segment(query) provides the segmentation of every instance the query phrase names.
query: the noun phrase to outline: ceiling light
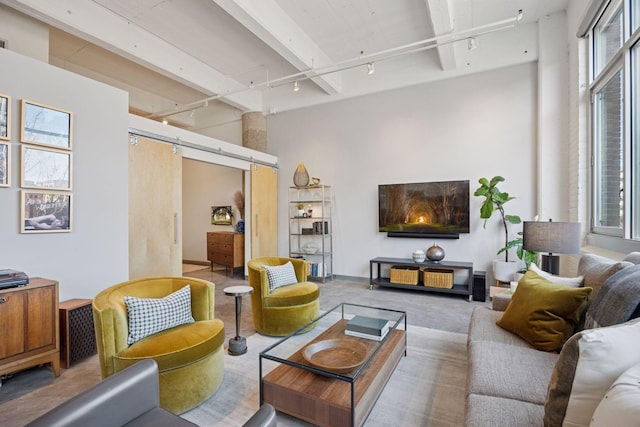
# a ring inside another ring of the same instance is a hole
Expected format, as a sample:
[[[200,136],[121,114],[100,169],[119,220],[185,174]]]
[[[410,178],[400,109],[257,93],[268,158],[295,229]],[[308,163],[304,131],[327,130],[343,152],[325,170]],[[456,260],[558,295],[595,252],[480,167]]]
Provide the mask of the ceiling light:
[[[295,82],[294,80],[293,90],[294,92],[298,92],[300,90],[299,83],[297,80]]]
[[[475,37],[472,37],[468,39],[468,50],[471,51],[476,49],[477,47],[477,41]]]
[[[165,118],[163,118],[162,123],[162,124],[166,125],[168,124],[168,120]]]
[[[368,63],[367,66],[367,72],[369,76],[375,72],[374,65],[373,63]]]

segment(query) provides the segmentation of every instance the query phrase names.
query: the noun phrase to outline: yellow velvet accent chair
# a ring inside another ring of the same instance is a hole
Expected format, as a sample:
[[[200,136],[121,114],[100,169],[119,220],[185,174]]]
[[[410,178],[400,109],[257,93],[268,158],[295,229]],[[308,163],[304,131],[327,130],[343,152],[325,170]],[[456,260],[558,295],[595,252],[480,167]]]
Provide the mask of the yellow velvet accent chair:
[[[124,282],[110,287],[100,292],[93,300],[93,314],[101,372],[103,379],[130,366],[143,359],[155,359],[159,369],[160,395],[160,406],[176,414],[182,413],[197,406],[212,395],[220,386],[223,376],[225,330],[222,320],[214,318],[214,307],[215,285],[209,281],[186,277],[150,277]],[[127,309],[124,300],[125,295],[140,298],[162,298],[187,286],[191,288],[191,311],[195,322],[181,325],[153,334],[129,345],[127,339],[129,334]]]
[[[319,316],[319,299],[320,291],[317,284],[307,281],[307,265],[305,260],[282,257],[264,257],[252,259],[248,263],[249,284],[254,289],[251,298],[252,313],[255,329],[263,335],[276,336],[286,336]],[[293,265],[298,283],[282,286],[270,291],[268,277],[266,271],[262,266],[277,266],[285,264],[290,261]]]

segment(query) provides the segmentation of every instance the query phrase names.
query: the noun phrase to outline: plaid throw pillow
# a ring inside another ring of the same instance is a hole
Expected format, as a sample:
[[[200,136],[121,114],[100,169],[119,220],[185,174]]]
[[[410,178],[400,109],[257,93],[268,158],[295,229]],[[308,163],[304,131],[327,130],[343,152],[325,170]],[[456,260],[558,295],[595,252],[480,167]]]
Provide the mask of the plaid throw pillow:
[[[264,265],[262,266],[266,271],[269,283],[269,291],[271,292],[275,289],[282,286],[298,283],[293,265],[289,260],[287,263],[282,265],[276,266],[270,266]]]
[[[128,296],[123,297],[128,313],[128,321],[129,333],[127,343],[130,345],[150,335],[179,325],[194,322],[191,312],[191,303],[190,286],[186,285],[185,287],[163,298],[140,298]]]

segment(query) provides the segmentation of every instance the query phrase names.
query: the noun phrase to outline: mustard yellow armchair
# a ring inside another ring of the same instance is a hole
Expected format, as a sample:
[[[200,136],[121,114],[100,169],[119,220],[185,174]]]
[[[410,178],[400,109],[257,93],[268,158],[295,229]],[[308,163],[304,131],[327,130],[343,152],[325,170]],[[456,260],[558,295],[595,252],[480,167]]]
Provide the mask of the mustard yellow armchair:
[[[250,260],[248,264],[249,283],[253,288],[251,299],[252,312],[255,329],[261,334],[275,336],[286,336],[319,316],[319,299],[320,291],[318,285],[307,281],[307,266],[305,260],[282,257],[264,257]],[[261,266],[277,266],[286,264],[288,260],[292,262],[298,283],[279,287],[271,291],[269,289],[269,282],[266,270]]]
[[[149,277],[125,282],[109,287],[98,294],[93,301],[94,324],[102,378],[107,377],[128,367],[143,359],[155,359],[159,369],[160,395],[160,406],[176,414],[180,414],[198,405],[211,396],[221,384],[223,375],[224,347],[225,334],[223,321],[214,318],[215,284],[204,280],[186,277]],[[128,315],[124,297],[129,296],[141,298],[163,298],[187,285],[191,288],[191,313],[195,322],[183,324],[148,336],[128,345]]]

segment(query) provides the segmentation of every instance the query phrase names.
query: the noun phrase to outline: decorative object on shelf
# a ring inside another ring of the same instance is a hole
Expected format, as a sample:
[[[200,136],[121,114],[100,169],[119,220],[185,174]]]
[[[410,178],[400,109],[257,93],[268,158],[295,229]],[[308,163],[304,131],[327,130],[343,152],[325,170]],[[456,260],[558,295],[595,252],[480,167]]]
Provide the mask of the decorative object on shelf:
[[[427,249],[426,255],[429,260],[437,263],[438,262],[445,258],[445,252],[443,248],[439,246],[434,243],[431,247]]]
[[[419,250],[415,250],[412,254],[412,257],[415,262],[424,262],[426,257],[426,255],[424,251],[417,249]]]
[[[245,227],[245,223],[243,219],[239,219],[236,225],[236,231],[241,234],[244,234]]]
[[[297,187],[304,187],[309,185],[310,180],[308,171],[303,163],[299,163],[295,171],[293,178],[294,185]]]
[[[244,219],[245,207],[245,199],[244,192],[242,191],[236,191],[234,194],[234,202],[239,212],[240,218],[242,220]]]
[[[307,254],[316,254],[314,253],[318,252],[319,248],[310,243],[308,243],[302,247],[302,251],[306,253]]]
[[[311,180],[310,186],[313,187],[319,187],[321,182],[320,178],[314,177],[312,177]]]
[[[305,212],[304,209],[304,204],[302,203],[298,203],[297,206],[298,212],[298,216],[300,217],[304,217]]]
[[[348,338],[337,338],[318,341],[309,345],[304,348],[302,354],[304,359],[310,364],[319,368],[334,372],[342,373],[350,371],[360,366],[365,361],[368,354],[368,349],[366,345],[356,339]]]

